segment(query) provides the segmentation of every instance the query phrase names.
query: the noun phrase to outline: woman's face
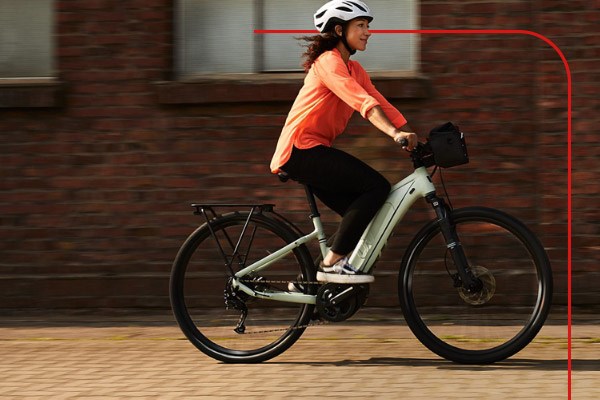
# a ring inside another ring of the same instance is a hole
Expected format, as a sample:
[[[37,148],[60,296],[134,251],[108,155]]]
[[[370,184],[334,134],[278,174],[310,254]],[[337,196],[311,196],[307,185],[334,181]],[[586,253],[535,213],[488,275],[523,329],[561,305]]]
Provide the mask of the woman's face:
[[[346,39],[350,47],[357,50],[364,51],[366,48],[368,40],[371,35],[369,31],[369,23],[367,19],[361,18],[356,19],[352,20],[347,24],[346,35]],[[335,28],[340,30],[337,34],[341,35],[341,25]]]

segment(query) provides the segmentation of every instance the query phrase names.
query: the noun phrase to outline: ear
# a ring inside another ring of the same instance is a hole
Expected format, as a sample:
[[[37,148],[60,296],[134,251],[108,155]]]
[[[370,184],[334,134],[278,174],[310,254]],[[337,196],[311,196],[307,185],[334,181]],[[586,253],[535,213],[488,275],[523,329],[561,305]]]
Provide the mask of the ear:
[[[343,33],[343,29],[342,25],[335,25],[334,30],[334,31],[337,36],[342,37]]]

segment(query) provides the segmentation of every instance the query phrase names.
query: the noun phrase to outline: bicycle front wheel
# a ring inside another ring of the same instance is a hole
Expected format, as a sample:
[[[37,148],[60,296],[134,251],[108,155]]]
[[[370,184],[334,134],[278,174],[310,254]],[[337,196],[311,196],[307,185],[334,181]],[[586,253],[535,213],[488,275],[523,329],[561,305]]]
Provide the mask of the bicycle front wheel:
[[[287,349],[300,337],[311,318],[314,305],[280,302],[252,297],[231,287],[229,263],[234,273],[270,254],[296,239],[298,235],[282,223],[263,214],[255,214],[250,217],[248,212],[235,212],[215,218],[192,233],[181,248],[173,264],[170,283],[170,296],[173,312],[180,327],[192,344],[209,356],[225,362],[262,362],[278,355]],[[311,264],[311,257],[306,247],[300,246],[258,273],[247,277],[246,285],[261,291],[287,291],[287,281],[297,280],[299,276],[306,281],[314,281],[315,268]],[[315,288],[310,285],[303,285],[305,294],[314,294]],[[244,309],[248,312],[242,328],[240,322]]]
[[[514,355],[528,344],[540,330],[548,314],[552,296],[552,276],[550,264],[544,249],[534,234],[518,220],[497,210],[478,207],[453,210],[451,216],[456,226],[457,233],[472,271],[483,282],[483,289],[476,293],[469,293],[454,284],[456,271],[437,222],[433,220],[419,232],[408,247],[402,262],[399,279],[399,291],[400,301],[407,323],[417,338],[432,351],[442,357],[458,363],[479,364],[493,363]]]

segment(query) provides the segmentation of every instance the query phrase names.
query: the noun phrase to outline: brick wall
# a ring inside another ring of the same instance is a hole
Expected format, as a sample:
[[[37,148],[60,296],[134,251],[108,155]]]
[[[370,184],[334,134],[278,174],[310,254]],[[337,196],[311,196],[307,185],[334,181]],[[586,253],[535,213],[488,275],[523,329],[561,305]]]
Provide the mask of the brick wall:
[[[232,100],[260,93],[260,101],[222,102],[175,100],[167,94],[199,91],[207,87],[164,84],[172,78],[173,1],[57,0],[57,60],[60,84],[52,89],[51,104],[28,102],[35,94],[24,94],[24,102],[0,109],[1,186],[0,299],[4,308],[89,307],[168,308],[168,272],[179,245],[199,222],[188,206],[193,201],[276,202],[280,211],[308,229],[302,189],[293,183],[282,185],[268,173],[267,165],[299,80],[282,85],[219,86],[216,90],[230,90]],[[445,173],[455,206],[479,204],[503,209],[523,219],[541,238],[550,253],[556,278],[556,304],[567,303],[567,90],[565,69],[554,49],[531,35],[421,35],[421,80],[416,82],[375,81],[385,94],[406,88],[392,100],[422,136],[435,125],[452,119],[467,133],[472,163]],[[600,222],[593,198],[598,189],[597,179],[598,67],[600,40],[593,29],[600,16],[598,2],[520,1],[422,1],[420,14],[422,29],[524,29],[538,32],[556,43],[567,56],[573,75],[573,250],[574,304],[587,305],[598,304],[597,245]],[[393,182],[408,172],[409,165],[386,138],[356,116],[337,144],[378,168]],[[377,273],[391,278],[378,280],[371,292],[370,305],[394,305],[396,301],[394,277],[403,244],[430,215],[422,204],[407,217],[378,265]],[[337,218],[323,208],[325,224],[331,231]],[[16,87],[0,87],[0,92],[16,94]]]
[[[600,106],[597,95],[600,88],[600,73],[598,67],[600,60],[600,38],[591,24],[600,17],[600,2],[577,1],[565,3],[558,1],[544,1],[539,4],[541,12],[538,18],[540,31],[553,40],[564,52],[572,72],[573,88],[573,112],[572,116],[573,130],[572,216],[573,222],[572,246],[573,250],[572,266],[573,270],[573,303],[590,307],[598,304],[599,291],[598,278],[598,240],[600,233],[600,222],[598,208],[595,204],[596,194],[600,191],[598,186],[599,178],[598,156],[600,155],[598,130],[593,127],[597,125]],[[563,136],[566,99],[558,94],[561,90],[565,92],[565,82],[552,76],[564,75],[563,69],[556,64],[551,63],[549,56],[540,64],[545,74],[538,77],[540,111],[539,118],[544,130],[548,132],[547,141],[557,141]],[[565,187],[565,179],[556,182],[553,175],[548,170],[544,175],[544,184],[548,186],[558,184]],[[562,219],[558,213],[554,215],[549,214],[543,223],[549,224]],[[544,203],[550,205],[559,201],[559,196],[546,196]],[[555,152],[561,152],[560,146],[555,146]]]

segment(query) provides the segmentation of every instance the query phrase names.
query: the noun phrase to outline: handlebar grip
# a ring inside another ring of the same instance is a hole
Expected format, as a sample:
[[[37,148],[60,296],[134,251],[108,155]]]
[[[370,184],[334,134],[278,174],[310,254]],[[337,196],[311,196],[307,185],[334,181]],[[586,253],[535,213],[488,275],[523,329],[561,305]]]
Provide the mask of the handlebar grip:
[[[282,171],[277,174],[280,181],[284,183],[288,181],[290,179],[289,175],[285,172]]]
[[[408,140],[405,138],[403,138],[396,142],[399,144],[403,147],[408,146]]]

